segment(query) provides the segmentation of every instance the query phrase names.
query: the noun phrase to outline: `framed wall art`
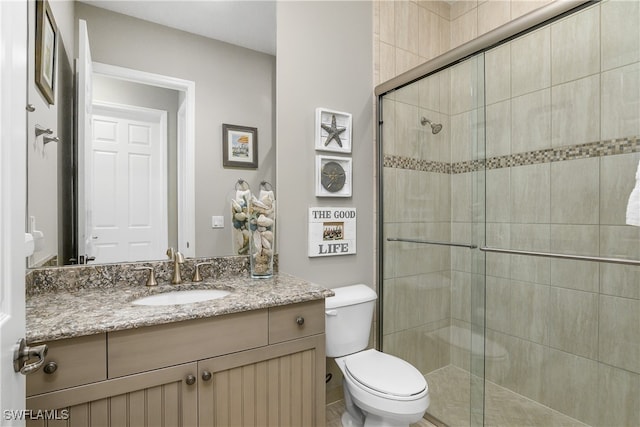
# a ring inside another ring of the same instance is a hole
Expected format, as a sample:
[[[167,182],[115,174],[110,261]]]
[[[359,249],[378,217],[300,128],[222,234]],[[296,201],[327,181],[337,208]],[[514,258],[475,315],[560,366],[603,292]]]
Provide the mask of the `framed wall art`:
[[[319,150],[343,153],[351,153],[352,148],[352,115],[348,113],[331,110],[323,108],[316,108],[315,133],[315,149]]]
[[[257,128],[237,125],[222,124],[223,138],[223,167],[250,168],[258,168],[258,141]]]
[[[58,30],[49,3],[45,0],[38,0],[36,3],[36,35],[35,58],[35,83],[49,104],[53,105],[55,98],[55,86],[57,58],[57,36]]]
[[[336,157],[330,156],[316,155],[316,197],[351,197],[352,193],[352,159],[345,157]]]

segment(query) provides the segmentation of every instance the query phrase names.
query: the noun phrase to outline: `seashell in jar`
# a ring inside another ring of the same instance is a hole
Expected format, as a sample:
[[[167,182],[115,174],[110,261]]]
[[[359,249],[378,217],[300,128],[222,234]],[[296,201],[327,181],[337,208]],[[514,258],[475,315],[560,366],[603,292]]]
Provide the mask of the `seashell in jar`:
[[[269,209],[269,206],[268,206],[264,203],[261,201],[254,198],[251,203],[252,203],[252,206],[259,209],[265,210]]]
[[[271,243],[273,243],[273,232],[269,230],[262,232],[262,237],[266,239]]]
[[[243,222],[244,221],[248,218],[247,214],[243,212],[239,212],[234,215],[235,220]]]
[[[257,220],[257,222],[258,226],[267,227],[269,227],[273,225],[274,221],[273,219],[269,218],[264,215],[260,215]]]
[[[254,248],[256,252],[260,252],[262,249],[262,240],[259,232],[258,231],[254,231],[252,236]]]
[[[234,233],[235,235],[235,243],[238,248],[243,248],[241,247],[245,246],[244,241],[245,240],[242,232],[238,231]]]
[[[271,249],[271,243],[263,236],[261,236],[261,240],[262,248],[267,250]]]
[[[232,208],[235,212],[241,212],[242,210],[242,206],[235,200],[231,200]]]

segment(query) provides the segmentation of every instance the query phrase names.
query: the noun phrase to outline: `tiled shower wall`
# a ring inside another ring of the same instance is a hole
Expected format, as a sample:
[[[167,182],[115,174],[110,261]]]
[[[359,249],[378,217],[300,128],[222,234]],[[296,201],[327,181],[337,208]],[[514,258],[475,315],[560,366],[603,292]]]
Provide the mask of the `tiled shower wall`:
[[[504,24],[551,2],[553,0],[457,0],[451,1],[429,0],[375,0],[374,5],[374,75],[375,85],[386,81],[408,70]]]
[[[624,214],[640,156],[640,2],[605,1],[488,52],[483,62],[475,58],[387,96],[383,106],[385,236],[470,242],[473,222],[486,222],[487,245],[504,248],[640,259],[640,228],[624,225]],[[494,356],[509,356],[498,362],[487,360],[487,379],[592,425],[640,425],[640,281],[640,268],[608,264],[491,254],[487,255],[486,312],[488,346]],[[474,266],[468,249],[452,249],[404,243],[385,242],[384,350],[404,357],[425,373],[450,363],[469,369],[469,358],[456,344],[456,331],[468,330],[472,319],[471,297]],[[445,125],[442,132],[434,136],[418,123],[422,115]],[[473,160],[487,156],[486,176],[478,181]],[[479,197],[486,178],[486,205],[478,206]],[[486,126],[486,151],[483,141]]]
[[[486,53],[486,194],[487,246],[640,260],[640,228],[625,225],[626,207],[640,157],[640,2],[606,1],[563,19]],[[487,363],[486,378],[591,425],[639,425],[640,413],[637,404],[640,393],[640,268],[612,264],[488,254],[486,287],[487,339],[505,349],[510,363]]]
[[[386,97],[383,106],[383,149],[385,156],[383,201],[384,205],[384,237],[419,238],[448,242],[451,234],[451,197],[450,174],[445,173],[451,158],[449,117],[450,101],[448,71],[421,81]],[[384,242],[383,338],[384,350],[404,358],[425,373],[449,364],[448,327],[451,315],[451,254],[448,247],[396,242]],[[423,116],[437,123],[443,123],[443,130],[435,135],[420,123]],[[429,355],[425,357],[425,348]]]

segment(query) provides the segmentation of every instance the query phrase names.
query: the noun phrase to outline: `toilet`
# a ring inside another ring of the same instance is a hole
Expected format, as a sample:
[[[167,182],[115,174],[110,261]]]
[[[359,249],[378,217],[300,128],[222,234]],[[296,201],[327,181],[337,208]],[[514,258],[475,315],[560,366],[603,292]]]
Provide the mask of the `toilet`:
[[[430,404],[428,385],[423,375],[411,364],[397,357],[380,352],[374,349],[365,350],[368,345],[372,318],[377,295],[370,287],[360,284],[332,289],[336,296],[325,299],[325,308],[326,355],[333,358],[343,374],[343,383],[345,406],[346,410],[341,419],[343,427],[357,426],[376,427],[398,427],[407,426],[420,420]]]

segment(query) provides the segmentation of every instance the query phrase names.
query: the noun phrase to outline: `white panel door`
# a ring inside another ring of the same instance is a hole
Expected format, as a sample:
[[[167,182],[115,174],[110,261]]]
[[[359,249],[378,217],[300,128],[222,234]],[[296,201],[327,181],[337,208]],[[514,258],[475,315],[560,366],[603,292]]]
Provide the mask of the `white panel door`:
[[[87,216],[90,232],[88,253],[95,257],[95,262],[104,263],[134,260],[156,260],[164,257],[168,245],[167,202],[166,197],[167,177],[166,154],[167,112],[121,105],[96,103],[93,108],[92,121],[93,136],[91,144],[90,168],[88,172],[87,190],[92,194],[86,198],[92,202]]]

